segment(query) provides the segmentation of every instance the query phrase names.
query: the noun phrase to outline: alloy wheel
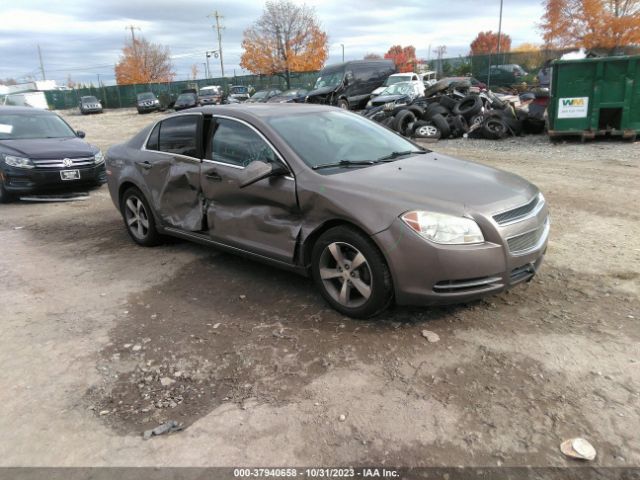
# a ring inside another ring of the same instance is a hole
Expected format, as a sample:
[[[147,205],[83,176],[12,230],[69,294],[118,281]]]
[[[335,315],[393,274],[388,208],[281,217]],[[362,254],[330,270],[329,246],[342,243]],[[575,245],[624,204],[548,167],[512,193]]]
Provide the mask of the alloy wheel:
[[[342,242],[333,242],[326,246],[320,257],[319,264],[319,274],[325,289],[333,299],[345,307],[356,308],[366,303],[372,295],[372,274],[368,261],[360,251],[348,243]]]
[[[422,126],[418,127],[415,131],[415,134],[420,136],[423,137],[433,137],[437,136],[438,132],[437,128],[434,126],[428,125],[424,125],[426,126]]]
[[[141,199],[134,195],[130,195],[125,202],[125,217],[127,226],[132,234],[133,235],[140,240],[144,240],[147,236],[149,231],[149,218],[146,209]]]

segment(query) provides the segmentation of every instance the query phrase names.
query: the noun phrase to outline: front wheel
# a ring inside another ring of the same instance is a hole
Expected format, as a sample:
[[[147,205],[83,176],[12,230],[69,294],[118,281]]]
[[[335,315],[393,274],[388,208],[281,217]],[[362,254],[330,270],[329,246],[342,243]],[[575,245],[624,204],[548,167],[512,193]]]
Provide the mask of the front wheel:
[[[121,205],[121,209],[126,228],[129,234],[134,241],[140,245],[150,247],[160,244],[160,236],[156,229],[155,222],[153,215],[147,201],[141,191],[133,187],[125,191],[122,198]]]
[[[368,237],[357,230],[346,226],[338,226],[330,229],[321,235],[313,247],[312,256],[312,272],[314,280],[324,298],[335,310],[350,317],[363,318],[374,316],[387,308],[391,303],[393,296],[391,276],[383,255]]]
[[[337,106],[342,109],[349,110],[349,102],[345,99],[339,99],[337,103]]]
[[[11,194],[5,189],[4,185],[4,181],[0,178],[0,203],[7,203],[11,202],[14,198],[12,194]]]

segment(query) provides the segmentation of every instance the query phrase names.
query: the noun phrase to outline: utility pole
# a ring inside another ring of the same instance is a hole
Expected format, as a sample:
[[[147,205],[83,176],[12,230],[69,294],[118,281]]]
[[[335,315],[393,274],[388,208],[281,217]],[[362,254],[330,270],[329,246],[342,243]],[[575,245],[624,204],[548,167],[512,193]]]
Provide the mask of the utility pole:
[[[39,58],[41,72],[43,80],[46,80],[45,72],[43,64],[42,56],[41,51],[39,43],[37,46]]]
[[[210,71],[210,67],[209,63],[210,53],[208,50],[206,53],[205,78],[207,78],[207,79],[211,78]]]
[[[342,61],[344,64],[345,60],[344,45],[345,44],[341,44],[342,50]]]
[[[223,78],[225,76],[224,71],[223,57],[222,44],[222,40],[221,31],[225,28],[222,26],[220,26],[220,19],[225,18],[219,14],[217,10],[211,14],[206,17],[210,18],[214,16],[216,24],[213,28],[217,31],[218,49],[220,59],[221,73]]]
[[[498,35],[497,54],[498,60],[499,62],[499,57],[501,50],[501,29],[502,25],[503,7],[503,0],[500,0],[500,5],[499,22]]]

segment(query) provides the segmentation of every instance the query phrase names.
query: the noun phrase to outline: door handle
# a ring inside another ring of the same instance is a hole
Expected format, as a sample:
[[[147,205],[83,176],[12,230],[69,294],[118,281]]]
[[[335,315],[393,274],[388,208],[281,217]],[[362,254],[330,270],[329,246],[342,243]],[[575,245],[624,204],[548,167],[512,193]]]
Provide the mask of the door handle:
[[[152,164],[148,161],[144,161],[142,162],[137,162],[137,164],[142,166],[144,169],[148,169],[152,168]]]
[[[205,175],[206,178],[212,181],[222,181],[222,177],[215,172],[212,172]]]

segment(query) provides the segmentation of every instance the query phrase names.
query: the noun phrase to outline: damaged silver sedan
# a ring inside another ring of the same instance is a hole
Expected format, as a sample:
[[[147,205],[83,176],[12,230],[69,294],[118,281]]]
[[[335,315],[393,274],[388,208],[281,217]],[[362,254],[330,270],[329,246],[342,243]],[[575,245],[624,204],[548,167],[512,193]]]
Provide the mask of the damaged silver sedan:
[[[106,156],[109,191],[133,240],[143,246],[157,245],[165,234],[181,237],[312,276],[323,297],[336,310],[352,317],[369,317],[382,311],[392,303],[422,305],[463,302],[501,291],[532,278],[543,259],[550,229],[545,198],[534,185],[513,174],[431,152],[368,119],[336,108],[311,105],[268,104],[203,107],[167,117],[142,130],[129,141],[111,148]]]

